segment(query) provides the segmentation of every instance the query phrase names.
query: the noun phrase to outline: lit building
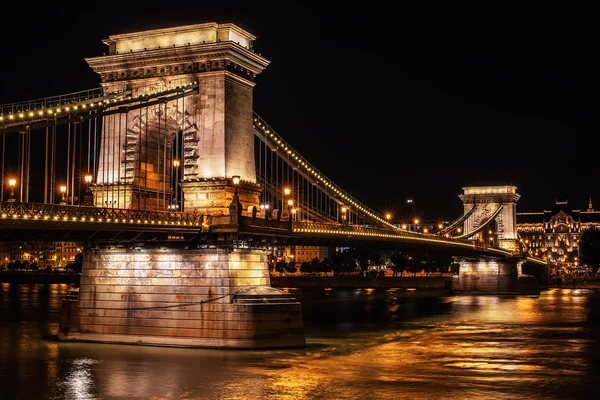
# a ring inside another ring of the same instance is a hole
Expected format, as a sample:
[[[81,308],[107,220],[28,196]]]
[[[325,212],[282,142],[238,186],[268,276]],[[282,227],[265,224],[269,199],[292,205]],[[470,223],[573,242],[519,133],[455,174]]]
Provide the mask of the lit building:
[[[11,253],[9,244],[6,242],[0,242],[0,267],[3,268],[7,268],[8,264],[10,261]]]
[[[522,242],[535,256],[542,257],[550,263],[576,263],[577,259],[581,234],[592,227],[600,228],[600,211],[594,211],[590,198],[588,209],[584,211],[571,209],[567,201],[562,202],[556,201],[553,209],[540,212],[516,213],[517,225],[517,231]]]
[[[326,247],[320,246],[290,246],[288,256],[289,261],[294,261],[299,266],[303,262],[310,262],[314,259],[317,258],[321,261],[327,258],[331,260],[335,252],[335,248]]]
[[[39,269],[48,268],[46,267],[57,268],[64,267],[75,260],[75,257],[81,250],[75,242],[58,242],[38,241],[16,242],[5,241],[7,242],[0,242],[0,256],[2,268],[7,268],[8,263],[17,261],[22,263],[26,262],[30,264],[37,263]]]

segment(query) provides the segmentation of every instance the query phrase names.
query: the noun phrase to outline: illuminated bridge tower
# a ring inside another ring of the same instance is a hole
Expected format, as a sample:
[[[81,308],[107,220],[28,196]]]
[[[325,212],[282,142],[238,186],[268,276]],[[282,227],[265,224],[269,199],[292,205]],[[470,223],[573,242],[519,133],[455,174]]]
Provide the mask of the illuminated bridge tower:
[[[497,246],[512,252],[516,255],[508,259],[465,257],[460,260],[460,265],[457,289],[464,292],[525,293],[539,293],[539,286],[537,280],[532,276],[523,274],[521,269],[526,259],[519,252],[519,244],[516,226],[516,204],[520,197],[514,185],[488,186],[464,187],[464,194],[459,196],[463,202],[465,219],[463,223],[463,232],[462,237],[472,239],[475,245],[487,245],[480,242],[479,237],[484,229],[495,231]]]
[[[101,245],[86,245],[78,295],[63,300],[58,339],[66,341],[87,341],[185,347],[250,348],[296,347],[305,345],[301,306],[290,293],[271,287],[268,266],[269,249],[264,246],[233,246],[238,230],[239,213],[231,213],[240,201],[244,210],[259,204],[260,186],[256,183],[252,99],[254,79],[268,64],[267,60],[251,50],[254,36],[232,24],[202,24],[111,36],[105,42],[109,47],[108,55],[87,59],[90,66],[100,74],[105,93],[121,93],[129,91],[134,98],[140,96],[143,105],[114,107],[104,114],[96,180],[93,190],[95,206],[166,211],[171,179],[181,182],[184,209],[210,215],[208,228],[198,227],[199,236],[210,234],[210,242],[156,243]],[[177,97],[178,87],[197,88],[198,93]],[[172,175],[171,164],[179,156],[181,175]],[[161,92],[159,99],[144,103],[144,95],[150,92]]]
[[[471,233],[474,235],[491,223],[495,223],[495,228],[498,246],[507,250],[514,251],[518,251],[518,239],[516,225],[516,204],[520,197],[516,190],[516,186],[506,185],[508,186],[487,186],[467,187],[463,188],[465,194],[459,195],[464,205],[464,213],[466,214],[474,207],[476,208],[463,223],[463,232],[466,234]]]
[[[180,98],[149,103],[147,107],[140,107],[130,110],[125,107],[115,108],[116,113],[104,116],[94,196],[95,206],[147,210],[167,210],[173,189],[179,184],[183,193],[182,209],[197,209],[200,214],[227,214],[234,191],[231,181],[232,176],[239,176],[241,180],[238,193],[244,210],[251,206],[258,206],[261,189],[257,183],[254,156],[253,111],[252,95],[255,78],[270,62],[252,50],[254,36],[233,24],[206,23],[194,25],[109,36],[104,42],[108,47],[108,55],[85,59],[100,76],[105,94],[129,92],[133,98],[156,92],[172,93],[171,89],[196,83],[200,86],[197,94]],[[175,175],[172,167],[176,162]]]

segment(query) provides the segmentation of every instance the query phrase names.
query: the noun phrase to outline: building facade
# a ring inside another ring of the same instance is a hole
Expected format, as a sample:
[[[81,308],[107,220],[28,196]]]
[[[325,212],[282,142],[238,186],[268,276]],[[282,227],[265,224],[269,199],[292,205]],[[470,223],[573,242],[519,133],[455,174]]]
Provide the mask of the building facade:
[[[74,242],[68,242],[58,241],[54,242],[44,241],[31,241],[13,242],[10,241],[6,242],[0,242],[0,256],[2,261],[1,268],[7,268],[10,262],[17,262],[31,264],[36,263],[39,269],[51,268],[56,269],[64,268],[70,263],[74,262],[76,255],[81,252],[81,248]]]
[[[517,231],[522,244],[531,251],[533,255],[544,258],[548,262],[552,264],[566,264],[577,265],[579,246],[582,233],[591,228],[600,228],[600,211],[594,210],[591,198],[586,210],[572,209],[567,201],[556,201],[552,209],[539,212],[533,212],[517,213]]]

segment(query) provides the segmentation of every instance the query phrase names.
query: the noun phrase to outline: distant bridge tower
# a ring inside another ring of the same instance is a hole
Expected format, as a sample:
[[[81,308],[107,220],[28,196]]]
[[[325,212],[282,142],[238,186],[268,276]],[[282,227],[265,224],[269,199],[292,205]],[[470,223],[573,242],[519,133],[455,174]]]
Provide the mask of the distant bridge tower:
[[[460,236],[473,239],[477,243],[478,233],[495,225],[498,247],[514,252],[514,256],[506,259],[494,259],[487,257],[462,257],[459,262],[460,266],[457,287],[460,291],[477,293],[484,292],[507,293],[539,293],[539,284],[536,278],[530,275],[523,274],[522,267],[526,260],[525,256],[520,253],[516,225],[516,204],[520,197],[516,192],[516,186],[508,185],[504,186],[487,186],[467,187],[463,188],[465,194],[459,195],[464,205],[464,214],[466,218],[463,223],[464,233]]]
[[[509,185],[505,186],[486,186],[464,187],[464,194],[458,196],[463,201],[465,214],[470,211],[472,207],[477,207],[463,223],[463,230],[466,235],[470,232],[474,235],[492,222],[495,222],[496,226],[497,243],[499,247],[513,251],[518,251],[518,238],[516,226],[516,204],[520,197],[516,190],[516,186]]]
[[[265,69],[269,61],[251,50],[255,36],[230,23],[220,24],[214,22],[186,26],[114,35],[103,41],[109,47],[107,55],[85,59],[92,69],[101,76],[101,83],[106,94],[130,90],[133,97],[199,82],[199,93],[174,100],[160,102],[132,110],[115,107],[116,114],[104,116],[94,196],[95,206],[155,210],[166,210],[172,194],[171,187],[181,184],[183,209],[196,209],[205,214],[227,214],[234,190],[231,180],[232,176],[240,176],[239,197],[244,210],[251,206],[258,206],[261,189],[256,180],[253,123],[253,89],[255,77]],[[171,167],[177,158],[181,169],[174,179]],[[180,146],[180,153],[172,152],[172,146]]]

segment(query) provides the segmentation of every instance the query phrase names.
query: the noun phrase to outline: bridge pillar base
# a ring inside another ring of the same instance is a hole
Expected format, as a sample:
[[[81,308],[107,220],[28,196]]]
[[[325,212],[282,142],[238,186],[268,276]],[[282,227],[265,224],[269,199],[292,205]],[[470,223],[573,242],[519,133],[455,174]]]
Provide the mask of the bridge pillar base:
[[[267,251],[251,249],[217,249],[117,249],[89,250],[85,252],[83,268],[78,296],[71,295],[63,300],[58,336],[59,340],[186,347],[251,349],[305,347],[305,340],[301,304],[285,291],[271,287],[267,263]]]
[[[453,286],[456,292],[461,293],[496,294],[540,294],[539,283],[535,277],[521,273],[521,267],[522,261],[514,260],[467,259],[465,259],[460,262],[458,281],[454,282]]]
[[[181,185],[184,196],[184,210],[197,210],[199,214],[211,215],[228,214],[230,205],[235,192],[235,188],[229,179],[218,179],[216,180],[210,180],[194,182],[183,182]],[[258,210],[259,204],[259,197],[262,189],[260,184],[243,181],[241,181],[238,190],[238,197],[242,205],[242,216],[251,216],[250,207],[255,206]]]

